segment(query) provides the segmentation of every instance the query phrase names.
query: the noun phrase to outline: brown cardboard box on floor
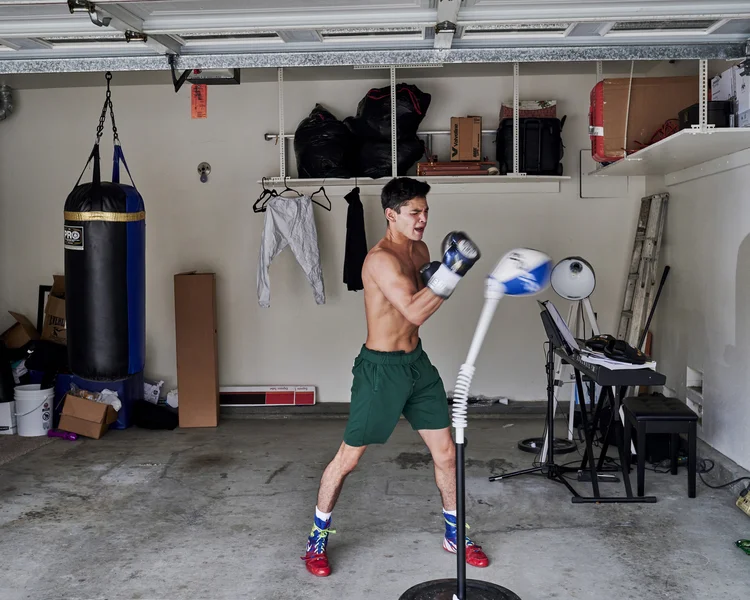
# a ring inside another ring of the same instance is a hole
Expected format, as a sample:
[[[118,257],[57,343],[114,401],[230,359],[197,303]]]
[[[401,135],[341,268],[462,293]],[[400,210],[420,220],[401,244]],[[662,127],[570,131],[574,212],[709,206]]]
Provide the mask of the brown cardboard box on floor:
[[[54,275],[52,288],[46,302],[43,326],[41,334],[42,339],[65,345],[67,341],[66,316],[65,293],[65,278],[61,275]]]
[[[678,119],[680,111],[698,102],[699,98],[698,78],[693,76],[683,77],[645,77],[633,78],[631,87],[629,78],[604,79],[604,118],[605,154],[612,156],[622,155],[622,150],[625,137],[625,129],[627,120],[627,152],[633,153],[642,148],[641,144],[648,145],[656,132],[670,119]],[[628,114],[628,99],[630,93],[630,106]]]
[[[451,161],[481,161],[481,157],[482,120],[480,116],[470,116],[468,117],[451,117]]]
[[[31,341],[39,339],[39,335],[35,327],[24,315],[10,311],[9,312],[17,322],[0,335],[0,338],[8,349],[16,349],[21,348]]]
[[[110,425],[117,420],[117,412],[111,405],[90,400],[69,394],[65,398],[58,428],[63,431],[67,431],[98,440],[108,430]]]
[[[175,274],[174,279],[177,377],[179,398],[178,411],[180,427],[214,427],[218,425],[219,409],[218,349],[217,330],[216,286],[214,273],[193,273]]]

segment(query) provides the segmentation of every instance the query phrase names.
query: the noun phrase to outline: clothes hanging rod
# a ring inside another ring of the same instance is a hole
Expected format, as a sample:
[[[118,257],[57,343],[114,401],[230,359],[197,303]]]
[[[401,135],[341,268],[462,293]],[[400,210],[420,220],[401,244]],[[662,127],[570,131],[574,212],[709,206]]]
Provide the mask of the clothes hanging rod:
[[[416,134],[419,135],[431,136],[434,135],[449,135],[451,131],[447,130],[443,130],[437,131],[433,130],[431,131],[417,131]],[[275,140],[280,136],[276,133],[266,133],[263,138],[267,141]],[[482,132],[483,135],[497,134],[497,129],[483,129]],[[290,139],[294,138],[295,134],[293,133],[285,133],[283,137],[286,139]]]

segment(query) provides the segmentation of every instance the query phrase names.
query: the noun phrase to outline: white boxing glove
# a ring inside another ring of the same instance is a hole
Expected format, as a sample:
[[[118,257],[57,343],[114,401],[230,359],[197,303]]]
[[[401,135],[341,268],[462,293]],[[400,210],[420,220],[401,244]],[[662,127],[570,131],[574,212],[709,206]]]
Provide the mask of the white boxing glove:
[[[508,252],[497,264],[494,270],[486,277],[485,298],[501,298],[506,295],[511,296],[527,296],[536,294],[546,289],[549,285],[552,263],[551,258],[541,251],[525,248],[519,248]]]

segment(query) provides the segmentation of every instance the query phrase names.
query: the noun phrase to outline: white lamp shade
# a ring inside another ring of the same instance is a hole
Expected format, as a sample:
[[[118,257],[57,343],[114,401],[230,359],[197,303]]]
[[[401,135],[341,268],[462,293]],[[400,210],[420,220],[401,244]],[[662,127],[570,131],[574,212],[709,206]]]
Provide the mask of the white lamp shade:
[[[569,300],[581,300],[587,298],[593,293],[596,284],[595,275],[593,269],[589,263],[580,257],[569,257],[560,261],[554,268],[551,275],[551,284],[556,293],[562,297]]]

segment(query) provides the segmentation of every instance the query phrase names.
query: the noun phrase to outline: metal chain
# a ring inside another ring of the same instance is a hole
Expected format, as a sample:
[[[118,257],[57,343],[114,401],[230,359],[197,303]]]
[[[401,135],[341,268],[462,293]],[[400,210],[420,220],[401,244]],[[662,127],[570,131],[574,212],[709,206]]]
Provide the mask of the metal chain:
[[[112,125],[114,142],[119,144],[119,136],[117,130],[113,108],[113,104],[111,100],[111,95],[110,82],[112,78],[112,74],[108,71],[105,76],[107,83],[107,88],[105,100],[97,129],[96,142],[98,144],[102,136],[107,112],[107,108],[109,108]]]

